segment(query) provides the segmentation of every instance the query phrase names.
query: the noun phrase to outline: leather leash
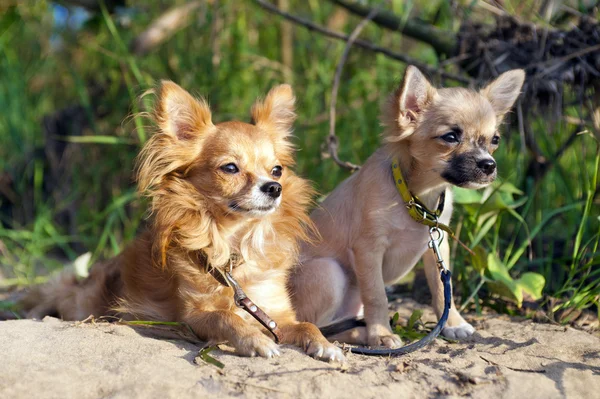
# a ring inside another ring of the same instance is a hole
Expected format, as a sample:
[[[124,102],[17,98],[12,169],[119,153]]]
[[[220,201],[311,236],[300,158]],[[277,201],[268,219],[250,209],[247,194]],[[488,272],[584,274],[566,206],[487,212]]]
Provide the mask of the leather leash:
[[[276,343],[280,343],[281,339],[281,332],[276,322],[272,319],[247,296],[237,281],[232,277],[233,264],[237,262],[237,256],[230,258],[228,270],[224,271],[211,265],[208,261],[208,257],[204,251],[200,250],[197,254],[200,265],[203,266],[205,272],[211,275],[216,281],[225,286],[233,289],[234,295],[234,301],[237,306],[243,309],[248,313],[272,334]]]

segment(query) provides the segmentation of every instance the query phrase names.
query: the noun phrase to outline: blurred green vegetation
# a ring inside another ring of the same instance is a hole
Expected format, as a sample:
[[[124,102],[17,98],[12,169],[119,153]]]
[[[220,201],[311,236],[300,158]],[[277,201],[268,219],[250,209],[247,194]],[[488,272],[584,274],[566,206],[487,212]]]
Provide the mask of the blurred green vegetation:
[[[132,173],[134,159],[149,132],[144,119],[129,116],[145,109],[137,97],[161,79],[169,79],[210,101],[215,121],[234,119],[248,120],[250,105],[276,83],[288,82],[294,86],[298,101],[298,119],[295,131],[298,154],[297,172],[313,181],[321,193],[327,193],[349,174],[330,161],[323,146],[329,127],[328,112],[334,72],[345,45],[299,27],[286,25],[282,19],[259,8],[253,1],[218,0],[204,1],[188,13],[189,21],[164,42],[139,55],[129,45],[162,14],[186,1],[127,1],[127,7],[112,8],[113,1],[93,12],[45,0],[20,2],[8,0],[0,5],[0,246],[0,286],[21,286],[38,281],[89,250],[94,260],[116,255],[134,236],[144,222],[145,204],[136,196]],[[597,307],[600,291],[599,252],[600,225],[597,196],[598,147],[588,124],[540,181],[525,177],[531,159],[523,145],[513,116],[506,126],[497,158],[502,183],[484,195],[461,198],[455,219],[462,240],[476,252],[474,257],[454,244],[455,284],[467,307],[487,304],[506,312],[512,308],[498,304],[496,293],[516,303],[541,297],[541,289],[552,310]],[[338,96],[336,132],[340,140],[340,158],[360,164],[379,146],[381,129],[378,119],[380,105],[399,82],[406,65],[354,47],[344,67]],[[431,1],[393,1],[384,6],[399,15],[456,32],[461,23],[454,13],[461,7],[463,17],[493,24],[493,15],[480,2],[435,0]],[[290,11],[332,29],[349,33],[361,20],[327,1],[289,0]],[[369,23],[360,37],[436,67],[441,61],[431,47]],[[530,122],[538,148],[550,158],[577,126],[562,117],[558,121],[540,114]],[[504,2],[506,12],[519,14],[522,19],[540,22],[536,14],[522,2]],[[526,272],[542,275],[530,289],[519,289],[518,280]],[[576,104],[564,107],[564,114],[578,120],[583,111]],[[292,47],[283,46],[285,29],[291,33]],[[493,286],[506,279],[503,290]],[[566,91],[564,103],[572,102]],[[459,74],[458,66],[449,69]]]

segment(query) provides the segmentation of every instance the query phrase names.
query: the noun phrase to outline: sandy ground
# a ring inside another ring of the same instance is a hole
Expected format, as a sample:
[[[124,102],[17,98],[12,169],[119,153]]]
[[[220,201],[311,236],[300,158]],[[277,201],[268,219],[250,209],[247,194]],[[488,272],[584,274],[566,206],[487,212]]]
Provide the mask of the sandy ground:
[[[468,396],[484,398],[586,398],[599,397],[600,385],[600,337],[585,332],[554,325],[511,320],[503,316],[469,318],[479,330],[472,339],[461,343],[450,343],[438,340],[424,350],[400,358],[372,358],[349,354],[344,367],[313,360],[291,346],[283,348],[281,357],[276,359],[242,358],[225,351],[212,351],[212,355],[226,365],[222,370],[195,358],[201,345],[193,342],[180,331],[167,327],[135,327],[105,323],[76,323],[47,318],[42,321],[20,320],[0,322],[0,346],[2,353],[0,364],[0,398],[98,398],[102,397],[131,398],[243,397],[252,398],[272,397],[365,398],[397,397],[408,398]],[[408,317],[414,307],[424,308],[408,299],[401,302],[401,317]],[[432,317],[428,309],[425,317]]]

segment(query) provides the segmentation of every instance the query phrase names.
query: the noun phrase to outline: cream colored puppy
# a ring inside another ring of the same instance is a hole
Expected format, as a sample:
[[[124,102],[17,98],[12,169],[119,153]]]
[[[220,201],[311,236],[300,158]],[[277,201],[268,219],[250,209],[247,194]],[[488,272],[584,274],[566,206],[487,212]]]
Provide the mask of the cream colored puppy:
[[[392,284],[409,272],[423,256],[427,279],[433,298],[433,306],[439,318],[443,310],[443,289],[436,261],[428,249],[429,229],[411,218],[393,180],[391,165],[393,158],[397,158],[411,193],[419,197],[429,209],[436,209],[441,192],[446,192],[445,208],[440,218],[440,223],[449,224],[452,212],[451,185],[476,189],[489,185],[496,178],[496,164],[492,156],[500,141],[499,125],[519,95],[526,74],[521,70],[507,71],[480,91],[458,88],[434,88],[416,67],[408,66],[403,82],[385,106],[383,120],[385,126],[384,143],[366,162],[361,169],[338,186],[311,216],[323,238],[317,245],[304,244],[301,259],[290,280],[294,303],[299,319],[323,326],[340,320],[364,315],[366,327],[355,329],[335,338],[350,343],[394,348],[403,344],[398,336],[391,332],[385,286]],[[473,334],[474,328],[464,320],[453,305],[443,334],[450,338],[464,338]],[[443,258],[449,262],[449,249],[447,239],[442,245]]]

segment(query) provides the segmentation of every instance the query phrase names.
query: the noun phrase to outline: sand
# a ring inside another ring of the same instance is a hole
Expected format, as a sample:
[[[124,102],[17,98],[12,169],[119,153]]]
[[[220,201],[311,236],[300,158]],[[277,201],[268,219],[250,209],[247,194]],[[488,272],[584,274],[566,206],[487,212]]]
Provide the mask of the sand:
[[[477,398],[591,398],[600,396],[600,338],[596,335],[566,327],[515,320],[504,316],[470,317],[466,316],[479,329],[473,338],[458,344],[439,340],[423,350],[399,358],[374,358],[348,354],[345,366],[329,364],[311,359],[294,347],[282,347],[282,357],[271,359],[237,357],[226,350],[215,350],[211,354],[225,365],[223,370],[195,358],[202,343],[193,342],[193,338],[176,328],[129,326],[103,322],[73,323],[47,317],[43,321],[15,320],[0,322],[0,346],[3,350],[0,365],[0,398],[146,398],[231,397],[254,398],[375,398],[388,397],[407,398],[471,396]],[[412,308],[426,308],[426,318],[432,318],[431,310],[410,300],[397,301],[402,317],[409,317]]]

